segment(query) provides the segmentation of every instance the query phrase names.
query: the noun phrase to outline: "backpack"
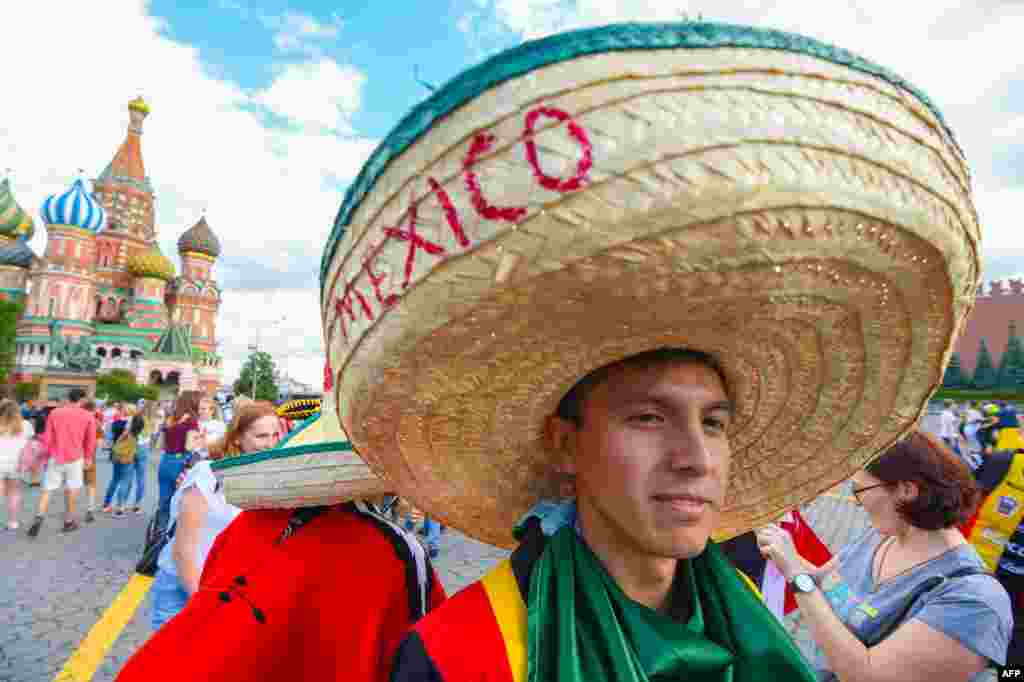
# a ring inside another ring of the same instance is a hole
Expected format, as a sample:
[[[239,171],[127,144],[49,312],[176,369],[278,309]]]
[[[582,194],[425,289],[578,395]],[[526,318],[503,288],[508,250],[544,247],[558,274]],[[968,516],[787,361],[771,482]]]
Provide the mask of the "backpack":
[[[114,461],[121,464],[130,464],[134,463],[137,449],[137,438],[131,434],[130,429],[125,428],[112,449],[112,453]]]

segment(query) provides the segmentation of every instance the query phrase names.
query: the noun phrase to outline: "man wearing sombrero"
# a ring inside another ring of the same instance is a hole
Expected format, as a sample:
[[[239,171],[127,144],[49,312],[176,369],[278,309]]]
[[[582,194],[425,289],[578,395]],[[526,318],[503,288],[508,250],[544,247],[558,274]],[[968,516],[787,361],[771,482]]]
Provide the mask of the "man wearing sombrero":
[[[521,45],[457,77],[408,114],[376,150],[346,196],[322,262],[322,309],[341,422],[358,452],[415,507],[485,542],[516,548],[510,560],[418,622],[398,652],[393,682],[484,680],[813,679],[783,630],[712,543],[764,525],[839,483],[915,426],[940,378],[979,284],[979,231],[964,158],[937,110],[924,95],[888,71],[842,50],[799,36],[739,26],[687,23],[613,26],[564,34]],[[540,504],[560,481],[574,485],[574,504]]]
[[[426,552],[414,537],[383,517],[370,501],[394,490],[355,455],[341,432],[329,397],[325,412],[312,414],[275,449],[218,460],[213,466],[228,501],[246,510],[218,537],[205,562],[198,592],[191,596],[184,610],[155,633],[121,670],[118,682],[151,682],[165,679],[214,680],[218,682],[324,680],[352,682],[386,682],[391,658],[409,626],[446,599]]]

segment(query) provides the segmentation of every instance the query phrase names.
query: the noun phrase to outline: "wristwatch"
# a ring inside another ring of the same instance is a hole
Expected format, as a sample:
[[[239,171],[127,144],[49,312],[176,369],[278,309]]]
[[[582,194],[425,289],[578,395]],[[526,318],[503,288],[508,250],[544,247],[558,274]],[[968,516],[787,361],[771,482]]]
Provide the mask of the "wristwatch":
[[[817,583],[812,575],[807,573],[802,573],[794,576],[788,583],[798,592],[807,593],[814,592],[817,588]]]

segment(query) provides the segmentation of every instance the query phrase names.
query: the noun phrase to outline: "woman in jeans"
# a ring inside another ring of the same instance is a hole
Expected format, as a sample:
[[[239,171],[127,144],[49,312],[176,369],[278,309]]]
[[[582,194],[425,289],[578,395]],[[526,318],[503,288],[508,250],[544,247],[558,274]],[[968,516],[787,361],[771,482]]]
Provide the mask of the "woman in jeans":
[[[226,502],[222,488],[212,473],[210,462],[228,456],[273,448],[280,438],[279,422],[273,404],[259,401],[238,411],[223,440],[210,445],[210,457],[195,464],[187,473],[178,491],[174,494],[170,507],[170,521],[173,525],[173,537],[158,557],[158,571],[151,588],[152,600],[152,627],[156,630],[183,609],[189,597],[197,591],[205,560],[216,538],[242,510]]]
[[[773,526],[757,531],[759,547],[795,588],[797,604],[816,644],[815,658],[820,680],[928,680],[932,682],[963,682],[994,679],[994,667],[1004,664],[1012,627],[1010,600],[1005,590],[987,570],[978,554],[957,528],[976,508],[981,493],[966,465],[934,436],[919,431],[890,447],[884,454],[852,477],[855,498],[865,509],[872,525],[868,532],[819,569],[798,557],[789,534]],[[922,594],[918,592],[930,582],[938,584]]]
[[[110,504],[113,499],[116,503],[113,509],[113,516],[119,518],[124,516],[133,481],[137,464],[142,450],[143,432],[146,420],[140,415],[133,415],[128,423],[127,430],[127,437],[136,440],[136,451],[132,462],[122,463],[116,460],[116,454],[113,463],[113,475],[105,497],[104,512],[111,512]]]
[[[166,421],[164,435],[164,450],[158,470],[159,500],[157,512],[160,527],[165,527],[169,518],[171,499],[174,494],[178,478],[186,468],[189,455],[188,447],[191,438],[197,438],[199,429],[198,419],[199,405],[202,395],[199,391],[183,391],[177,398],[173,413]]]
[[[143,427],[138,439],[138,443],[136,455],[133,465],[133,476],[135,484],[135,504],[132,510],[137,514],[143,514],[142,502],[145,493],[146,471],[149,458],[154,449],[163,421],[158,403],[154,401],[146,401],[140,412],[143,423]]]

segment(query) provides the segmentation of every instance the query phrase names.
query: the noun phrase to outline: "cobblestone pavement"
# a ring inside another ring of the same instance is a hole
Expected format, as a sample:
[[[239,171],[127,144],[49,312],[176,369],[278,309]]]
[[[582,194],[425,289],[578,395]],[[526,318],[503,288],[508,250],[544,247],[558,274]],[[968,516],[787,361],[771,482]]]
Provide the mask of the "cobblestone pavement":
[[[96,522],[68,535],[60,532],[63,499],[54,495],[42,534],[34,541],[27,538],[24,531],[33,515],[39,488],[27,489],[22,505],[22,529],[16,533],[0,530],[0,572],[5,587],[0,592],[0,682],[47,682],[53,679],[128,580],[140,552],[148,516],[132,515],[119,519],[99,514]],[[507,555],[505,551],[475,541],[450,530],[441,535],[441,556],[434,562],[447,592],[451,595],[472,583]],[[805,517],[833,553],[865,530],[867,522],[862,511],[851,503],[849,485],[844,484],[803,508]],[[93,678],[97,682],[111,682],[124,662],[150,635],[147,601],[142,604],[116,641]],[[156,457],[150,463],[144,507],[148,512],[156,505]],[[109,462],[99,462],[100,502],[112,469]]]

